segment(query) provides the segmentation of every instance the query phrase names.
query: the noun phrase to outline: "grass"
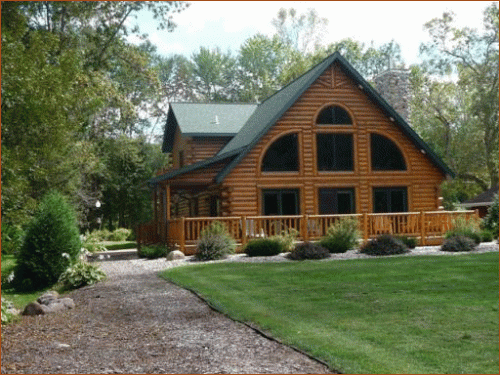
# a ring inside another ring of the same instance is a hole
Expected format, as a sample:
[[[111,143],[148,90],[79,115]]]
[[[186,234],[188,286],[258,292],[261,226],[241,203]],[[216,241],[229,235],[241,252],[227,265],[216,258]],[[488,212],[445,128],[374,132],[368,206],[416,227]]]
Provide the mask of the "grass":
[[[2,284],[1,293],[3,297],[12,302],[15,307],[22,310],[27,304],[34,301],[46,291],[50,289],[50,288],[37,291],[24,292],[20,292],[14,289],[4,288]],[[14,255],[5,255],[1,254],[1,269],[2,281],[14,270],[16,264],[16,260]]]
[[[276,263],[220,263],[175,268],[162,273],[163,277],[199,293],[218,309],[238,320],[252,322],[282,341],[300,348],[327,362],[332,369],[347,373],[499,373],[498,310],[499,261],[497,253],[449,256],[394,257],[321,262],[315,261]]]

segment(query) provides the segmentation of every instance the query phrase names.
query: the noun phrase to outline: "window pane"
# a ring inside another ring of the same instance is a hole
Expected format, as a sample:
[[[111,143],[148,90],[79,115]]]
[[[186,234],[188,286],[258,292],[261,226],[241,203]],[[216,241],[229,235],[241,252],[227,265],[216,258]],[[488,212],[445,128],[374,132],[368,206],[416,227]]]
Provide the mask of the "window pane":
[[[317,134],[317,166],[319,171],[352,171],[354,163],[353,160],[353,139],[351,134]]]
[[[298,147],[297,134],[290,134],[282,137],[275,141],[268,149],[264,157],[262,165],[262,171],[268,172],[275,171],[298,171]]]
[[[320,214],[350,214],[355,212],[354,193],[354,189],[337,189],[323,188],[319,190],[319,208]]]
[[[299,214],[299,189],[290,189],[276,190],[263,190],[263,211],[264,215],[295,215]]]
[[[372,168],[374,170],[406,170],[406,166],[404,158],[396,144],[387,138],[377,134],[371,134],[371,146]]]
[[[407,199],[407,188],[375,188],[373,192],[374,206],[374,213],[382,213],[403,212],[407,212],[408,208]]]
[[[337,125],[352,124],[352,121],[348,113],[343,108],[336,106],[331,106],[324,109],[319,115],[317,119],[317,124],[330,124]]]

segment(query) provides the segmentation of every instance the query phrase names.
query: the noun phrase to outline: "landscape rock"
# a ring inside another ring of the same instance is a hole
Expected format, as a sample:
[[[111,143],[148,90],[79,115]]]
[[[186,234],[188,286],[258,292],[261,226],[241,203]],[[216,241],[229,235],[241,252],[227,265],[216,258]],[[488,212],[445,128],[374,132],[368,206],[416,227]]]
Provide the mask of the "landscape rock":
[[[75,307],[74,301],[70,298],[59,298],[59,294],[54,291],[49,291],[38,298],[36,302],[29,303],[25,308],[22,315],[31,316],[43,315],[60,311],[71,309]]]
[[[46,312],[46,306],[42,305],[37,302],[30,302],[25,308],[22,314],[23,315],[27,316],[31,316],[44,315]]]
[[[174,250],[174,251],[169,252],[166,259],[169,261],[176,260],[180,260],[185,258],[185,257],[184,253],[178,250]]]

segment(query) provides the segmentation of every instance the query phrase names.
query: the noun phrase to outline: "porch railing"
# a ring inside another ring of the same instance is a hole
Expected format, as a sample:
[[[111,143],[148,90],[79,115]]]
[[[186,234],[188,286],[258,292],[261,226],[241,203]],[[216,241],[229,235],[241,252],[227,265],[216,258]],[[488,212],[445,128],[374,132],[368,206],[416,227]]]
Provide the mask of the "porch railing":
[[[452,226],[453,219],[463,215],[468,220],[473,217],[478,217],[476,211],[470,211],[442,211],[420,212],[390,213],[371,213],[347,215],[304,215],[282,216],[256,216],[222,217],[180,218],[168,220],[165,228],[159,228],[159,224],[152,222],[141,225],[137,228],[137,241],[139,246],[149,243],[160,242],[160,233],[164,233],[166,229],[166,241],[170,246],[178,248],[188,254],[192,253],[203,229],[207,228],[212,222],[220,222],[224,224],[233,238],[240,244],[244,244],[255,238],[268,237],[281,234],[284,230],[293,229],[298,231],[298,241],[317,240],[326,234],[328,228],[337,221],[347,217],[357,218],[363,240],[367,241],[381,234],[388,234],[416,237],[421,245],[440,244],[444,235]]]

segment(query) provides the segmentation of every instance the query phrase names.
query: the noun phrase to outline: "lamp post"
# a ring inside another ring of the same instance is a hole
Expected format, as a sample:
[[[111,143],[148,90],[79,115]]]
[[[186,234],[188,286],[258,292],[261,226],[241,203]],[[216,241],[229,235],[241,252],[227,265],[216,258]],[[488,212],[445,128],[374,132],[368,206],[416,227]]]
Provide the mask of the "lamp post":
[[[99,223],[99,230],[101,230],[102,224],[102,220],[100,215],[98,215],[97,220],[98,225]],[[102,204],[101,203],[98,199],[95,204],[96,209],[99,210]],[[99,211],[97,212],[99,213]]]

